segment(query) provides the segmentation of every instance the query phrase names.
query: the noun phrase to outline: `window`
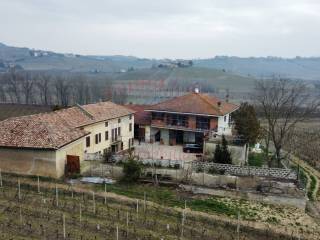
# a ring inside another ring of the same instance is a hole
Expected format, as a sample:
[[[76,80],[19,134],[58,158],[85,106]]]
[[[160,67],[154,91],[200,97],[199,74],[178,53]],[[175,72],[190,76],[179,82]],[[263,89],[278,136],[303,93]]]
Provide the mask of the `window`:
[[[129,130],[131,133],[132,129],[132,123],[130,123],[129,126]]]
[[[105,122],[105,127],[108,127],[108,122]]]
[[[98,144],[101,142],[101,133],[97,134],[95,136],[95,143]]]
[[[105,130],[105,141],[108,141],[109,137],[108,135],[109,135],[107,130],[106,132]]]
[[[121,151],[122,151],[124,146],[123,142],[121,142]]]
[[[162,113],[152,112],[152,120],[159,120],[163,121],[164,119],[164,113]]]
[[[121,136],[121,127],[118,127],[118,135]]]
[[[115,140],[115,129],[112,129],[112,142],[116,141]]]
[[[117,130],[119,129],[115,128],[113,129],[112,130],[112,142],[117,141],[118,138],[118,134]]]
[[[90,136],[89,136],[87,137],[86,138],[86,147],[90,147]]]
[[[119,117],[118,122],[119,123],[121,123],[121,119]]]
[[[132,115],[133,114],[129,115],[129,119],[131,120],[132,119]]]

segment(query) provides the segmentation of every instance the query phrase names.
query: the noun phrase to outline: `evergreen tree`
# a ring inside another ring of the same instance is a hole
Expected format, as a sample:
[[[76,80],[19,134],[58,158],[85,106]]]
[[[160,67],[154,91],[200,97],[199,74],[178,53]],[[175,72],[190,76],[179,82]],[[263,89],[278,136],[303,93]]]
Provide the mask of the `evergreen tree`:
[[[260,132],[260,123],[257,117],[255,110],[253,106],[245,102],[246,103],[242,103],[240,107],[237,111],[232,114],[232,118],[234,119],[235,125],[235,129],[237,130],[238,134],[243,136],[246,142],[250,144],[255,144],[259,136]]]
[[[214,156],[214,160],[216,163],[227,164],[232,164],[232,159],[231,154],[228,148],[228,144],[227,140],[226,140],[224,135],[222,136],[222,140],[221,147],[218,143],[215,149]]]
[[[221,149],[220,144],[217,144],[217,145],[214,152],[214,160],[213,158],[214,162],[219,162],[221,158]]]
[[[231,154],[228,148],[228,144],[227,140],[226,140],[224,135],[222,136],[222,140],[221,157],[221,163],[228,164],[232,164],[232,159]]]

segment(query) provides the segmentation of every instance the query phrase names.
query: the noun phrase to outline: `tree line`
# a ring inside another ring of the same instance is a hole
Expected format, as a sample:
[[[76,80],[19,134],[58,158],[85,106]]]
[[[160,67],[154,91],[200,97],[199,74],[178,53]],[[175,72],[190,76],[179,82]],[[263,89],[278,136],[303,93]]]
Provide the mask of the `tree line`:
[[[76,104],[86,104],[101,101],[112,100],[116,102],[123,103],[126,99],[125,93],[115,91],[112,87],[112,80],[111,80],[104,76],[96,77],[83,74],[61,73],[17,70],[13,68],[8,72],[0,75],[0,102],[7,103],[28,104],[51,105],[56,105],[64,107]]]

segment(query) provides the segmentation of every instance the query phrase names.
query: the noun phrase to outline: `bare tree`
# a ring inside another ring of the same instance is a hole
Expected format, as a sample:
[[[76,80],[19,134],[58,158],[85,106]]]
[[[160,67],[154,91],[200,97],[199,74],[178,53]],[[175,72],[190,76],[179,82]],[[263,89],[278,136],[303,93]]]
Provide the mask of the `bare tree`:
[[[21,79],[21,88],[22,86],[21,92],[24,97],[24,102],[25,104],[29,104],[33,102],[33,97],[34,79],[30,72],[24,72],[21,76],[20,81]]]
[[[271,80],[261,80],[256,82],[254,97],[255,101],[262,110],[264,117],[267,122],[266,132],[274,146],[276,158],[279,166],[281,159],[281,151],[287,138],[294,130],[297,123],[305,120],[319,107],[319,101],[316,99],[312,99],[309,97],[307,85],[300,81],[296,81],[285,79],[275,79]]]
[[[87,81],[85,80],[83,76],[79,76],[72,80],[74,86],[73,91],[75,96],[74,97],[74,102],[81,104],[88,104],[90,101],[90,94],[89,85]]]
[[[0,102],[7,102],[7,99],[5,87],[5,80],[2,74],[2,76],[1,76],[0,74]]]
[[[50,84],[51,78],[50,76],[45,74],[42,74],[38,76],[38,79],[36,85],[39,91],[39,96],[41,104],[46,105],[52,104],[51,103],[51,97]]]
[[[13,67],[9,72],[5,75],[6,91],[8,94],[12,103],[21,103],[21,83],[20,79],[21,77],[18,73]]]
[[[65,107],[69,105],[69,104],[70,86],[66,79],[66,78],[59,76],[55,79],[54,85],[56,92],[56,97],[58,105],[64,106]]]

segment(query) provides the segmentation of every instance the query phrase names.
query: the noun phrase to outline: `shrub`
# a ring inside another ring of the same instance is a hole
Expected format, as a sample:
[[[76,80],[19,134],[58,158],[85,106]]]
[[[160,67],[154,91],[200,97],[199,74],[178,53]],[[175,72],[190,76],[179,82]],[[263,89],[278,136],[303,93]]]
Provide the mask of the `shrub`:
[[[220,144],[218,144],[215,149],[214,156],[214,161],[218,163],[225,164],[232,164],[232,159],[231,154],[228,148],[228,144],[227,140],[226,140],[224,135],[222,135],[222,143],[220,147]]]
[[[140,178],[142,171],[142,166],[139,162],[134,160],[135,159],[128,159],[128,161],[124,162],[123,165],[123,171],[124,175],[122,179],[122,181],[127,182],[135,182]]]
[[[250,153],[248,157],[248,162],[249,166],[251,166],[262,167],[263,163],[263,154],[251,153]]]

